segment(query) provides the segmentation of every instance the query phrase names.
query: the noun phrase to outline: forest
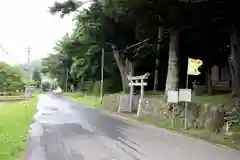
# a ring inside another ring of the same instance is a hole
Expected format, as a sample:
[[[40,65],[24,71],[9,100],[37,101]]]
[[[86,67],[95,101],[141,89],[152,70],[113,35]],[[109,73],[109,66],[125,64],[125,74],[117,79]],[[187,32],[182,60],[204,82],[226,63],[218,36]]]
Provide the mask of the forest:
[[[4,92],[16,92],[16,90],[23,90],[24,88],[24,84],[26,81],[23,77],[21,72],[20,72],[19,68],[18,68],[14,66],[10,66],[9,64],[2,62],[0,62],[0,81],[1,79],[0,86],[0,93],[2,94]]]
[[[240,116],[238,99],[240,95],[240,40],[240,30],[239,15],[236,1],[230,0],[197,0],[193,1],[187,0],[131,0],[127,1],[119,0],[99,0],[81,1],[67,0],[63,2],[55,2],[49,9],[52,16],[59,16],[63,18],[68,14],[76,14],[73,22],[75,26],[73,32],[65,35],[57,42],[53,53],[42,61],[42,73],[48,75],[57,80],[58,85],[65,91],[74,91],[86,95],[100,95],[101,80],[103,74],[103,86],[104,94],[102,108],[115,112],[119,109],[121,99],[128,95],[121,93],[129,93],[129,82],[126,76],[137,76],[150,73],[145,89],[147,94],[139,104],[142,111],[137,113],[138,119],[158,126],[181,132],[188,129],[187,134],[234,147],[239,149],[239,128]],[[180,102],[174,110],[173,105],[165,103],[168,91],[186,87],[193,88],[195,95],[187,107]],[[203,60],[203,64],[199,69],[201,75],[191,75],[187,76],[188,58]],[[82,8],[86,3],[90,4],[88,8]],[[82,104],[85,100],[83,96],[80,101]],[[103,64],[103,73],[101,69]]]
[[[143,0],[139,1],[135,0],[126,1],[118,0],[94,0],[85,2],[79,1],[68,0],[62,3],[57,2],[49,9],[52,15],[59,13],[62,18],[73,11],[76,15],[74,19],[75,27],[72,34],[67,34],[60,39],[54,48],[55,52],[43,60],[43,67],[42,72],[58,79],[58,84],[64,89],[74,88],[75,91],[81,91],[94,93],[99,93],[101,74],[101,64],[103,61],[104,67],[104,92],[107,93],[120,92],[118,91],[128,92],[129,89],[128,84],[127,75],[141,75],[149,71],[150,75],[148,83],[147,90],[165,90],[165,94],[168,90],[176,90],[182,87],[186,87],[187,67],[188,58],[201,59],[204,65],[200,68],[201,74],[198,76],[189,76],[189,87],[192,87],[192,82],[196,81],[201,84],[208,85],[208,90],[211,94],[211,69],[215,64],[219,67],[223,66],[227,66],[229,71],[229,80],[233,97],[239,97],[240,85],[240,75],[239,65],[240,61],[239,52],[239,26],[236,1],[230,0],[200,0],[196,1],[178,0]],[[81,8],[86,3],[90,3],[89,8]]]
[[[31,77],[30,75],[27,67],[23,67],[27,65],[23,64],[21,65],[10,65],[4,62],[0,62],[0,96],[15,95],[21,95],[24,93],[26,84],[35,85],[38,89],[42,81],[41,80],[40,69],[33,67],[32,66]]]

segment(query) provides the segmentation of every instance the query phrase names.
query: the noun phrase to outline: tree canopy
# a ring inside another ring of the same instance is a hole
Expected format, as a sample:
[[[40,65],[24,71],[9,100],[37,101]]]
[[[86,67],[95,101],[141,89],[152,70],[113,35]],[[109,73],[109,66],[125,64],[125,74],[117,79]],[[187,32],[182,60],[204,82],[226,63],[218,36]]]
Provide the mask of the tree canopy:
[[[229,44],[232,33],[238,33],[232,27],[239,28],[236,20],[237,16],[234,11],[235,1],[217,0],[207,1],[163,0],[156,1],[148,0],[132,0],[128,1],[114,0],[92,0],[89,8],[81,8],[85,2],[79,1],[68,0],[62,3],[57,2],[49,9],[52,14],[60,12],[62,17],[67,14],[76,11],[74,32],[70,35],[66,35],[56,44],[55,48],[56,54],[52,54],[42,61],[44,67],[42,71],[56,77],[60,86],[64,88],[73,85],[77,89],[85,91],[96,90],[98,93],[102,58],[101,55],[104,49],[104,67],[105,91],[109,92],[122,90],[127,93],[128,83],[126,76],[130,74],[139,75],[148,72],[151,74],[149,81],[148,89],[153,89],[154,76],[158,76],[159,85],[157,85],[157,89],[175,89],[185,86],[186,77],[187,57],[199,58],[204,61],[203,73],[215,64],[219,65],[228,64],[226,59],[230,53]],[[200,76],[192,79],[204,81],[205,73]],[[215,60],[217,56],[220,61]]]
[[[24,87],[24,80],[19,68],[17,67],[11,66],[6,63],[2,62],[0,62],[0,92],[15,92],[17,90],[23,89]]]

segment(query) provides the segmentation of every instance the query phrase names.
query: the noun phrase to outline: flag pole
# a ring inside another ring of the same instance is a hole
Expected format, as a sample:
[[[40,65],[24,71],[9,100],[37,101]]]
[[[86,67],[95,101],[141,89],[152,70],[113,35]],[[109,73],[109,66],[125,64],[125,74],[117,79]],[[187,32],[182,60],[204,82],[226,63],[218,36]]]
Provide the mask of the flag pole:
[[[184,123],[184,127],[186,131],[188,127],[187,126],[187,118],[188,106],[188,102],[185,102],[185,112],[184,116],[185,114]],[[189,78],[188,75],[189,59],[188,57],[188,65],[187,70],[186,83],[186,89],[188,89]]]
[[[194,60],[196,59],[188,58],[187,76],[186,77],[186,90],[188,90],[189,79],[189,75],[198,75],[201,73],[198,70],[199,67],[203,64],[202,60],[198,59]],[[185,102],[185,108],[184,127],[186,131],[188,128],[187,120],[188,106],[188,102],[191,102],[191,100],[189,101],[190,100],[186,101]]]
[[[184,116],[185,114],[184,127],[186,131],[188,127],[187,126],[187,118],[188,106],[188,102],[185,102],[185,112]],[[188,89],[188,77],[189,79],[188,74],[187,72],[186,81],[186,89]]]

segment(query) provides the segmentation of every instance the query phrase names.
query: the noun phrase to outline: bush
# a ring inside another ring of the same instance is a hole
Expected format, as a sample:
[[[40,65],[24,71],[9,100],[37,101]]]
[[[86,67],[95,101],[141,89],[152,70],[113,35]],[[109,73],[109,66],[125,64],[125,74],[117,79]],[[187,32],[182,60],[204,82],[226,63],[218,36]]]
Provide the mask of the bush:
[[[27,132],[35,111],[36,101],[36,99],[32,99],[28,101],[5,103],[1,103],[1,107],[0,118],[1,123],[0,142],[0,159],[3,160],[10,160],[19,159],[17,158],[16,158],[21,151],[25,150]]]
[[[77,98],[80,97],[84,97],[86,95],[82,92],[79,92],[72,94],[72,96]]]
[[[78,91],[81,92],[85,92],[85,93],[94,95],[99,96],[101,91],[101,81],[96,81],[88,80],[90,81],[85,81],[81,84],[80,85]],[[103,92],[106,93],[115,93],[120,91],[121,89],[121,83],[119,83],[119,80],[108,79],[104,79],[103,88]]]
[[[42,90],[45,92],[51,90],[51,84],[48,82],[44,82],[42,85]]]
[[[100,95],[101,89],[101,81],[97,81],[93,84],[91,94],[98,96]]]

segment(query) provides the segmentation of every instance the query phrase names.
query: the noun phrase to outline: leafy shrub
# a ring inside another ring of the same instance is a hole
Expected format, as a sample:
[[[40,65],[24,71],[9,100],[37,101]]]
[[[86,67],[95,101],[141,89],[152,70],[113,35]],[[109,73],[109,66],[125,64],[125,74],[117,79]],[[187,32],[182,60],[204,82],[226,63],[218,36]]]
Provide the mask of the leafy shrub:
[[[51,90],[51,84],[49,82],[45,82],[43,83],[42,84],[42,90],[45,92]]]

